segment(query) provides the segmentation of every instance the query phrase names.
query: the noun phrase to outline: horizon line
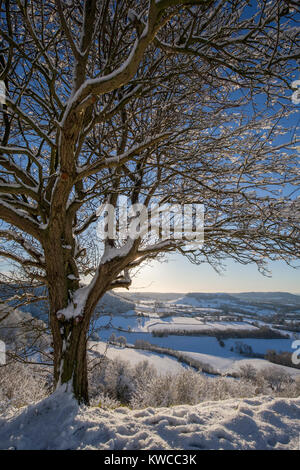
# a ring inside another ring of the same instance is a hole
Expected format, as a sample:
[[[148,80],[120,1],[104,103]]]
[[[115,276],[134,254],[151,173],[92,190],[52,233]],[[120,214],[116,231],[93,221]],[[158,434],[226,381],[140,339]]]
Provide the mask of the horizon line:
[[[279,290],[273,291],[268,290],[264,291],[258,291],[254,290],[246,291],[187,291],[183,292],[171,291],[151,291],[136,291],[132,290],[128,289],[130,290],[125,290],[129,293],[135,293],[146,294],[150,293],[181,294],[194,294],[192,293],[199,294],[231,294],[252,293],[273,293],[273,294],[277,293],[285,294],[300,295],[300,291],[298,292],[292,291],[294,292],[288,291],[277,291]]]

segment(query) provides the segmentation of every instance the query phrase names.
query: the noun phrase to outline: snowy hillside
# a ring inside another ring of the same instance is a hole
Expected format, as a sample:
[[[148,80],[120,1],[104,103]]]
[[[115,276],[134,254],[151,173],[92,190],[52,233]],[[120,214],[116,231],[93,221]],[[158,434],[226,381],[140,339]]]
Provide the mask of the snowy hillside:
[[[0,418],[0,449],[88,449],[133,450],[188,449],[192,450],[223,449],[298,449],[300,426],[300,399],[284,399],[267,396],[249,399],[233,399],[217,402],[207,402],[194,406],[183,405],[170,408],[148,408],[141,410],[133,410],[123,407],[111,411],[92,407],[78,407],[67,394],[50,397],[38,403],[8,414],[5,418]]]
[[[42,321],[35,318],[30,314],[17,309],[13,309],[5,304],[0,302],[0,339],[6,343],[7,348],[11,347],[16,348],[24,347],[31,345],[31,349],[33,352],[33,347],[43,349],[47,348],[50,343],[50,339],[44,330],[45,330],[45,325]]]
[[[250,365],[254,367],[258,372],[271,366],[270,362],[264,359],[250,358],[245,358],[239,354],[220,347],[215,338],[205,337],[200,337],[201,341],[197,345],[187,345],[186,350],[180,350],[180,346],[184,346],[184,341],[176,345],[183,356],[188,359],[189,358],[195,359],[200,364],[204,364],[211,367],[211,372],[224,375],[229,374],[239,375],[241,366]],[[156,370],[159,374],[176,373],[186,366],[175,358],[171,357],[167,354],[159,354],[152,351],[134,349],[131,347],[122,347],[114,345],[107,347],[107,343],[100,341],[95,342],[91,341],[89,344],[92,351],[96,351],[101,354],[105,354],[110,359],[114,359],[119,358],[123,360],[129,361],[131,365],[135,365],[142,361],[147,360]],[[284,371],[292,377],[300,376],[300,370],[282,365],[272,364],[273,368],[279,371]],[[188,350],[192,348],[202,352],[192,352]],[[176,338],[177,341],[186,338]],[[171,344],[171,349],[174,349],[174,344]],[[188,344],[188,339],[195,339],[189,338],[185,341]]]
[[[190,306],[196,308],[213,308],[217,309],[228,308],[239,311],[240,309],[244,311],[251,312],[261,315],[271,315],[284,309],[288,311],[295,311],[299,313],[300,307],[300,296],[287,293],[282,293],[272,292],[268,293],[260,292],[250,292],[233,294],[217,293],[212,294],[192,292],[181,296],[175,299],[169,301],[170,304]]]
[[[118,314],[127,313],[133,311],[135,307],[134,303],[113,292],[109,292],[104,295],[98,304],[96,310],[98,312],[111,313],[115,315]]]
[[[125,298],[121,295],[111,292],[107,292],[101,299],[96,308],[96,313],[121,314],[134,310],[135,304],[130,300]],[[46,302],[42,300],[29,304],[25,304],[20,307],[21,311],[28,313],[34,317],[47,321],[48,311],[48,307]],[[10,286],[0,285],[0,299],[6,301],[11,298],[13,298],[16,293],[23,294],[24,290],[16,286],[8,287]],[[41,296],[46,295],[45,289],[37,288],[33,291],[34,295]],[[13,300],[9,303],[13,306],[17,305],[20,302],[17,300]]]
[[[17,336],[19,335],[19,326],[25,321],[29,321],[33,318],[30,314],[22,312],[18,310],[14,310],[3,303],[0,303],[0,313],[1,331],[1,335],[0,335],[3,340],[10,341],[15,341]],[[14,326],[14,328],[11,327]]]
[[[109,359],[114,359],[118,358],[124,360],[129,361],[131,365],[135,365],[143,361],[147,360],[150,365],[154,366],[158,373],[162,374],[171,373],[175,373],[180,371],[184,368],[179,361],[166,355],[160,354],[156,354],[152,352],[148,351],[137,350],[137,349],[116,346],[110,345],[107,349],[107,344],[103,342],[99,341],[97,342],[90,342],[90,347],[92,351],[96,351],[101,354],[105,354]]]

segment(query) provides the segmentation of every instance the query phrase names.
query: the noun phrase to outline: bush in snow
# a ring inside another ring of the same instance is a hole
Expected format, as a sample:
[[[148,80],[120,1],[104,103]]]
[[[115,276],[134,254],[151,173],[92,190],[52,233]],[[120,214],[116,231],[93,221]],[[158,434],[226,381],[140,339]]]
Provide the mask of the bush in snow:
[[[239,354],[247,356],[251,356],[253,355],[253,351],[251,346],[243,343],[239,341],[237,341],[236,343],[235,341],[234,351],[238,353]]]
[[[92,403],[95,404],[101,400],[98,395],[106,395],[119,402],[124,404],[129,403],[134,388],[133,375],[133,370],[128,361],[124,361],[120,359],[110,360],[104,358],[98,365],[92,369],[89,380],[90,384],[90,398]]]
[[[110,336],[108,340],[109,343],[114,344],[116,343],[116,340],[117,338],[114,332],[110,335]]]
[[[102,408],[107,409],[112,409],[120,407],[122,405],[121,402],[104,393],[101,393],[97,395],[97,400],[93,400],[94,402],[93,404]]]
[[[253,397],[259,394],[271,394],[276,396],[297,397],[300,393],[300,378],[294,381],[286,372],[266,370],[258,373],[252,366],[242,366],[240,378],[221,377],[208,377],[190,368],[184,369],[178,373],[161,375],[157,373],[156,369],[146,361],[141,362],[134,366],[125,361],[119,359],[111,360],[106,359],[101,364],[99,370],[94,369],[93,374],[96,379],[89,382],[93,385],[91,390],[92,404],[98,405],[103,400],[103,396],[113,400],[113,407],[121,404],[136,408],[171,406],[182,404],[188,404],[193,405],[205,401],[212,400],[217,401],[229,398],[238,398]]]
[[[246,364],[239,367],[239,376],[245,379],[245,380],[254,381],[256,380],[257,376],[257,370],[250,364]]]
[[[288,351],[284,351],[278,352],[274,350],[268,350],[265,355],[265,359],[273,363],[282,365],[286,366],[300,369],[300,364],[297,364],[293,363],[292,358],[292,353]]]
[[[25,364],[16,361],[12,361],[4,366],[0,366],[0,412],[11,406],[18,408],[35,402],[49,395],[52,390],[52,376],[50,368],[47,368]]]
[[[277,392],[281,392],[284,388],[289,388],[293,381],[290,375],[287,373],[282,369],[274,367],[271,366],[260,371],[259,376],[263,378],[263,379],[270,387],[273,391]]]
[[[129,362],[118,359],[111,360],[103,356],[98,363],[89,368],[89,377],[91,404],[105,408],[115,408],[122,405],[138,408],[170,406],[184,404],[193,405],[205,401],[217,401],[229,398],[238,398],[253,397],[259,394],[287,397],[296,397],[300,395],[300,377],[293,379],[278,367],[270,367],[258,373],[252,366],[241,366],[240,371],[240,378],[218,377],[208,377],[190,368],[184,369],[178,373],[161,375],[156,370],[148,361],[143,361],[133,366]],[[28,365],[17,362],[12,362],[0,368],[0,413],[12,406],[19,407],[33,403],[47,396],[51,391],[51,380],[50,369],[38,366]]]
[[[244,381],[231,379],[222,377],[214,378],[208,378],[190,369],[186,369],[174,375],[159,375],[152,377],[148,384],[139,383],[131,401],[133,408],[142,408],[150,406],[158,407],[185,404],[194,405],[201,402],[211,400],[216,401],[234,397],[250,397],[255,396],[255,386]]]
[[[121,337],[118,337],[116,341],[118,345],[119,343],[120,347],[125,347],[127,343],[127,341],[125,337],[123,336],[119,336]]]

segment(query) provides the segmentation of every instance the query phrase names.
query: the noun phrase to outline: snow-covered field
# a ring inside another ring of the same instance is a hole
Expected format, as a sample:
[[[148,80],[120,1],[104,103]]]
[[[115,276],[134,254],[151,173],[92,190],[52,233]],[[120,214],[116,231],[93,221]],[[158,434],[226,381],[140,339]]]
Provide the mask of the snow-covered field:
[[[162,318],[150,312],[149,316],[141,316],[132,314],[132,312],[127,312],[123,315],[101,315],[97,321],[97,326],[104,326],[109,324],[116,328],[120,328],[137,332],[151,332],[155,330],[198,330],[196,331],[207,330],[224,331],[228,329],[233,330],[253,330],[257,328],[248,322],[214,321],[205,322],[199,316],[170,316]]]
[[[256,327],[246,322],[215,321],[205,322],[199,317],[179,316],[169,316],[162,319],[152,314],[146,317],[130,314],[127,312],[123,315],[102,315],[97,321],[97,326],[104,326],[110,324],[114,327],[132,331],[151,332],[155,330],[195,330],[199,331],[203,330],[222,331],[229,329],[234,330],[254,330]]]
[[[253,351],[257,353],[264,354],[269,350],[274,350],[279,352],[282,351],[288,351],[292,352],[293,351],[292,347],[293,339],[263,339],[247,338],[243,338],[239,341],[245,344],[251,346]],[[234,347],[237,340],[235,339],[227,339],[229,340],[224,340],[226,348]]]
[[[168,348],[182,352],[187,356],[209,365],[217,372],[223,374],[236,372],[241,365],[250,364],[260,370],[273,364],[262,358],[258,359],[242,355],[234,349],[237,342],[251,346],[253,353],[263,355],[269,350],[293,352],[292,343],[299,333],[294,331],[276,330],[289,338],[285,339],[269,339],[235,338],[223,340],[223,348],[214,336],[205,336],[207,331],[221,333],[229,330],[242,332],[246,330],[254,330],[258,327],[273,327],[267,320],[259,320],[260,315],[270,314],[271,309],[270,296],[266,295],[261,296],[254,293],[250,295],[206,294],[190,293],[172,300],[162,301],[148,298],[139,300],[135,306],[135,313],[131,311],[121,313],[112,311],[110,315],[102,315],[97,321],[97,326],[101,327],[99,333],[101,341],[107,341],[112,332],[125,337],[128,343],[132,345],[138,340],[143,340],[158,346]],[[158,358],[157,354],[150,353],[147,358],[160,372],[179,364],[166,356]],[[135,364],[142,353],[143,358],[147,355],[145,351],[137,352],[129,349],[123,352],[124,356],[131,362]],[[292,375],[300,375],[300,369],[275,365]],[[179,331],[180,335],[171,334],[161,337],[151,335],[158,331],[168,333]],[[234,310],[243,307],[250,311],[250,317]],[[113,349],[109,352],[108,357],[115,357],[118,351]],[[251,302],[260,301],[265,301],[266,308]],[[184,331],[189,332],[196,331],[196,336],[184,335]],[[280,294],[279,301],[285,302],[285,294]],[[253,318],[252,313],[259,316]],[[230,310],[223,310],[225,307]]]
[[[169,317],[169,321],[161,322],[163,321],[158,321],[146,323],[143,331],[167,330],[187,330],[197,331],[206,330],[212,330],[216,332],[224,331],[229,330],[255,330],[256,327],[247,323],[241,322],[212,322],[202,323],[201,319],[196,318],[176,317]]]
[[[125,336],[127,343],[132,345],[138,340],[143,340],[158,346],[179,351],[192,358],[211,366],[215,372],[223,374],[236,372],[242,364],[249,363],[258,369],[274,365],[263,359],[256,359],[244,356],[235,351],[235,343],[239,342],[251,346],[254,353],[264,354],[269,350],[294,352],[291,346],[295,333],[290,333],[291,339],[270,339],[236,338],[223,340],[223,348],[214,336],[199,336],[171,335],[163,337],[154,337],[151,333],[156,330],[195,330],[199,332],[203,330],[211,330],[218,333],[229,329],[243,331],[257,328],[246,321],[221,321],[205,320],[206,312],[209,316],[214,309],[209,307],[193,307],[185,305],[186,311],[178,310],[174,303],[151,301],[141,302],[137,305],[115,294],[108,294],[102,299],[101,312],[95,326],[100,327],[99,334],[101,340],[96,347],[101,353],[104,349],[104,344],[113,332],[118,336]],[[176,359],[164,354],[164,355],[144,350],[135,350],[131,348],[110,347],[106,355],[112,359],[118,356],[129,361],[133,365],[145,359],[161,373],[173,371],[175,372],[186,366],[179,363]],[[31,315],[15,310],[6,321],[17,322],[22,318],[27,319]],[[292,375],[300,375],[299,369],[276,365]],[[160,318],[158,310],[164,310],[164,316]],[[184,298],[188,300],[192,298],[188,295]],[[170,312],[170,316],[165,316],[165,312]],[[266,325],[261,320],[258,325]],[[216,302],[220,302],[220,298],[216,298]]]
[[[221,309],[226,306],[233,311],[241,309],[259,316],[269,316],[275,314],[278,306],[294,307],[294,311],[299,314],[300,310],[300,300],[299,295],[295,295],[287,293],[276,293],[272,292],[268,293],[254,292],[234,294],[217,293],[213,294],[196,293],[189,293],[175,299],[169,301],[169,304],[175,306],[189,306],[195,308],[201,308]]]
[[[94,407],[78,407],[68,395],[60,390],[43,401],[18,409],[9,406],[0,418],[0,449],[104,449],[117,450],[150,449],[154,450],[167,449],[171,450],[184,449],[197,450],[208,449],[299,449],[300,421],[300,398],[276,398],[269,396],[258,396],[254,398],[203,402],[197,405],[184,405],[159,408],[130,409],[126,407],[106,409]],[[217,333],[226,330],[249,330],[257,327],[248,322],[249,318],[244,321],[235,321],[239,316],[223,320],[224,312],[217,308],[227,302],[226,297],[206,302],[202,299],[191,300],[192,295],[185,296],[190,304],[180,304],[185,298],[175,303],[149,301],[136,305],[124,298],[108,294],[98,310],[100,316],[96,323],[101,341],[91,341],[88,346],[98,353],[105,353],[109,359],[121,358],[134,366],[146,360],[162,375],[181,372],[186,366],[167,354],[160,354],[150,351],[110,345],[106,350],[106,342],[113,331],[118,336],[124,336],[129,344],[134,344],[136,340],[144,340],[158,346],[175,350],[190,358],[209,365],[217,372],[225,375],[238,372],[241,366],[249,363],[258,370],[265,368],[281,369],[293,376],[300,374],[299,369],[272,364],[264,359],[244,357],[235,350],[236,342],[251,346],[254,353],[264,354],[268,349],[293,352],[291,346],[296,333],[291,331],[289,339],[264,339],[242,338],[224,339],[223,343],[213,336],[186,336],[182,334],[159,337],[151,334],[154,330],[213,330]],[[31,316],[15,311],[6,321],[18,321]],[[262,318],[258,325],[265,325],[270,320]],[[221,379],[237,383],[236,379]],[[261,393],[273,393],[270,388]],[[218,379],[211,378],[214,384]],[[213,399],[210,393],[207,398]]]
[[[251,449],[279,449],[294,450],[299,449],[300,417],[300,398],[294,399],[273,398],[269,396],[249,399],[231,399],[218,402],[205,402],[195,406],[184,405],[167,408],[148,408],[141,410],[133,410],[123,407],[111,411],[92,407],[78,407],[67,394],[57,394],[38,403],[16,411],[11,410],[5,417],[0,418],[0,449],[73,449],[128,450],[166,450]]]
[[[114,346],[110,345],[107,349],[107,344],[103,342],[91,342],[90,345],[92,351],[96,351],[102,354],[105,353],[109,359],[114,359],[119,358],[123,360],[129,361],[131,365],[135,365],[141,362],[147,360],[151,365],[155,367],[159,374],[174,373],[179,372],[183,367],[180,362],[166,355],[158,354],[148,351],[137,350],[130,348]]]
[[[232,354],[231,357],[202,353],[188,352],[184,352],[184,356],[190,357],[198,361],[209,365],[217,372],[226,375],[226,374],[239,373],[240,367],[248,364],[254,367],[258,371],[265,369],[271,366],[274,369],[285,371],[287,373],[292,376],[296,376],[300,375],[300,370],[295,368],[274,364],[264,359],[252,358],[246,358],[246,359],[239,355]]]
[[[211,366],[216,373],[225,374],[230,374],[238,372],[239,368],[246,364],[250,364],[258,370],[261,370],[271,366],[277,369],[280,369],[293,376],[300,375],[300,369],[273,364],[264,359],[250,358],[246,358],[234,351],[230,351],[230,346],[235,344],[235,340],[225,340],[226,347],[221,347],[216,338],[206,336],[196,337],[184,336],[154,337],[148,335],[144,333],[129,333],[123,335],[127,337],[128,343],[133,343],[137,339],[143,339],[151,341],[155,345],[177,350],[185,356]],[[152,352],[119,347],[110,345],[106,353],[107,357],[113,359],[117,357],[129,361],[133,366],[142,360],[146,360],[156,368],[159,373],[172,372],[176,373],[182,367],[178,361],[166,355],[158,354]],[[290,350],[291,346],[291,340],[251,340],[246,339],[245,344],[251,344],[251,341],[263,342],[264,346],[264,350],[272,349],[279,350]],[[106,342],[92,342],[93,349],[101,353],[105,352]]]

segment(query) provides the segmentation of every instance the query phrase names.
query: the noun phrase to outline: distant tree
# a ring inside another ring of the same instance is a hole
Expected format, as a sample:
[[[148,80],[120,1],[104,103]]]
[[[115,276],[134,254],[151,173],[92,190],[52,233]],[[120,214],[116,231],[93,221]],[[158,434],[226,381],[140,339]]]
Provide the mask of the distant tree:
[[[54,382],[73,392],[78,401],[88,403],[86,344],[91,318],[98,302],[109,289],[131,286],[131,270],[162,253],[178,251],[195,263],[208,262],[217,268],[224,258],[230,257],[244,264],[252,262],[264,271],[266,259],[281,259],[289,262],[300,253],[299,206],[295,194],[299,179],[298,155],[289,120],[287,137],[276,138],[285,133],[284,120],[295,107],[291,100],[292,84],[297,67],[297,31],[294,17],[298,2],[287,0],[262,0],[250,6],[248,0],[219,1],[215,0],[117,0],[32,1],[8,0],[1,3],[0,80],[4,81],[6,90],[0,147],[0,217],[2,221],[0,255],[20,266],[24,277],[33,284],[47,286],[50,309],[50,324],[54,348]],[[143,203],[148,210],[153,202],[176,204],[205,203],[205,245],[192,248],[183,240],[140,237],[117,242],[111,237],[101,241],[97,238],[95,228],[100,203],[116,204],[120,196],[127,196],[132,204]],[[90,285],[81,287],[81,277],[92,276]]]
[[[123,336],[119,336],[121,337],[118,337],[116,341],[121,347],[125,347],[127,343],[127,341],[125,337]]]
[[[285,385],[289,385],[292,381],[292,379],[290,375],[281,368],[279,367],[270,367],[263,369],[260,374],[263,378],[268,384],[275,392],[280,392],[284,386]]]
[[[239,354],[244,355],[251,356],[253,355],[253,351],[251,346],[244,343],[240,341],[236,341],[235,344],[234,350]]]
[[[117,339],[117,338],[114,332],[110,335],[110,336],[108,341],[112,344],[115,344]]]

